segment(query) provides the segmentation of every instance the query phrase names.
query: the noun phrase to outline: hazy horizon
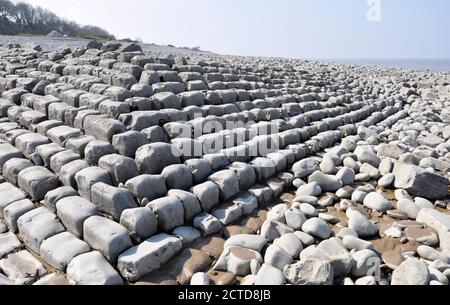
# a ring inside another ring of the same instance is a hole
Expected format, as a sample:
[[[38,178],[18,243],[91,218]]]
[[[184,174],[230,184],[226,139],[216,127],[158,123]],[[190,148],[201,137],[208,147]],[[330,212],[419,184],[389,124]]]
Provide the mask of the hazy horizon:
[[[124,1],[108,0],[26,0],[25,2],[47,8],[62,17],[79,23],[100,26],[119,38],[141,39],[143,42],[164,45],[170,44],[180,47],[193,47],[198,46],[202,49],[222,54],[330,60],[349,59],[448,59],[450,55],[450,43],[447,38],[450,27],[450,19],[446,16],[450,8],[450,2],[445,0],[348,0],[344,1],[326,0],[280,0],[276,1],[262,0],[152,0],[148,1],[132,0]]]

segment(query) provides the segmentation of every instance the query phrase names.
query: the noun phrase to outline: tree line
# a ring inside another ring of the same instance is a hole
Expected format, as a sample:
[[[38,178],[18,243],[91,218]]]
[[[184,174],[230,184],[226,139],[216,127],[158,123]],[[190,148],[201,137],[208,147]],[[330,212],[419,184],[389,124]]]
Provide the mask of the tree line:
[[[7,35],[16,35],[20,34],[35,35],[46,35],[55,30],[69,37],[77,37],[95,39],[105,39],[112,40],[116,38],[101,27],[87,25],[82,26],[73,21],[69,21],[59,17],[52,12],[41,7],[34,7],[26,3],[22,2],[15,4],[8,0],[0,0],[0,34]]]

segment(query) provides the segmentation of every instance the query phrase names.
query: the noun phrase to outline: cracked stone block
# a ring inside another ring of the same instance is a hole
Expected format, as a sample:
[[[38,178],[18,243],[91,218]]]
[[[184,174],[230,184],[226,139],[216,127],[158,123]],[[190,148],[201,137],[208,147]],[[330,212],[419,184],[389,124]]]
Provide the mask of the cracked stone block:
[[[50,142],[49,138],[46,137],[38,134],[33,133],[29,133],[20,136],[16,138],[16,147],[22,152],[24,156],[29,157],[33,154],[35,153],[37,147],[41,145],[47,144],[51,143]]]
[[[81,254],[86,253],[90,251],[89,245],[85,242],[77,238],[76,236],[69,232],[64,232],[46,239],[41,245],[40,250],[40,254],[43,260],[48,264],[54,268],[63,272],[64,272],[67,266],[72,260],[72,259]]]
[[[85,253],[74,258],[69,264],[67,268],[67,275],[79,285],[122,285],[123,281],[121,277],[100,252],[96,251]]]
[[[136,164],[134,160],[128,157],[123,156],[118,154],[111,154],[101,157],[98,162],[99,167],[108,171],[111,177],[113,184],[117,187],[120,183],[125,184],[129,180],[140,175]]]
[[[146,137],[143,133],[135,131],[129,131],[119,134],[113,136],[112,140],[112,144],[115,150],[117,150],[121,155],[132,158],[135,158],[136,151],[141,147],[145,145],[150,144],[149,143]]]
[[[33,163],[27,159],[17,158],[13,158],[4,163],[3,168],[3,176],[10,182],[17,185],[17,181],[19,172],[26,168],[34,166],[33,165]]]
[[[83,228],[84,239],[93,249],[97,250],[104,255],[107,260],[113,264],[117,262],[118,255],[133,246],[128,232],[124,227],[117,223],[104,217],[97,216],[93,216],[84,221]]]
[[[73,233],[76,237],[81,238],[83,235],[83,225],[86,219],[90,218],[89,217],[98,215],[98,211],[95,205],[89,201],[83,198],[76,196],[71,196],[60,199],[56,204],[57,215],[60,219],[62,223],[69,232]]]
[[[78,191],[81,197],[91,200],[91,188],[94,184],[99,182],[103,182],[109,185],[112,185],[111,177],[107,171],[98,167],[88,167],[79,171],[75,174],[75,178],[77,186]]]
[[[77,154],[72,151],[68,150],[64,150],[64,151],[57,153],[50,158],[50,168],[57,174],[59,174],[63,166],[71,162],[76,160],[80,160],[80,155]]]
[[[47,193],[44,198],[44,199],[41,203],[48,208],[51,212],[56,212],[56,203],[60,200],[64,198],[69,197],[78,196],[78,192],[70,186],[62,186],[58,188],[48,192]]]
[[[2,169],[5,163],[9,160],[15,158],[23,158],[23,156],[21,152],[12,145],[7,143],[3,143],[5,144],[0,144],[0,169]]]
[[[113,146],[108,142],[99,140],[95,140],[90,142],[86,145],[84,152],[85,160],[91,164],[98,164],[100,158],[104,156],[116,153]]]
[[[154,144],[145,145],[139,148],[136,152],[136,156],[135,160],[141,173],[146,174],[160,174],[166,166],[180,163],[180,154],[177,148],[173,145],[165,143],[152,143]]]
[[[3,213],[5,208],[12,203],[16,201],[25,199],[26,198],[26,194],[20,189],[8,182],[5,182],[0,184],[0,194],[2,194],[0,197],[0,217],[3,218]]]
[[[7,257],[1,260],[0,261],[0,268],[8,277],[11,280],[17,285],[24,285],[32,283],[47,273],[47,271],[43,265],[29,252],[27,250],[23,250],[16,253],[11,254]]]
[[[159,175],[142,175],[131,179],[126,182],[125,187],[133,193],[137,200],[141,205],[144,200],[148,200],[148,202],[164,196],[167,194],[167,190],[165,180],[163,176]],[[147,203],[143,204],[146,205]]]
[[[18,238],[17,239],[16,235],[11,232],[6,232],[8,233],[4,233],[0,234],[0,258],[2,258],[11,253],[22,247],[22,245]]]
[[[26,246],[30,248],[33,251],[39,254],[41,242],[48,238],[64,231],[64,227],[58,219],[57,216],[46,208],[42,207],[30,211],[20,217],[17,222],[20,237]]]
[[[38,201],[44,199],[46,193],[58,187],[59,185],[59,180],[57,176],[53,174],[47,169],[43,167],[36,166],[34,167],[26,168],[19,173],[18,178],[18,186],[31,196],[33,200]]]
[[[202,213],[194,218],[193,222],[193,226],[201,231],[206,236],[208,236],[218,232],[222,229],[222,226],[219,220],[213,216],[207,213]]]
[[[92,202],[96,205],[99,211],[113,217],[113,219],[118,221],[121,215],[124,210],[138,207],[138,206],[133,196],[132,192],[125,188],[117,188],[101,182],[100,182],[93,185],[91,189]]]
[[[189,223],[194,217],[202,212],[200,203],[196,196],[189,192],[183,190],[173,189],[168,192],[168,196],[171,196],[176,197],[182,202],[184,210],[184,217],[185,223]]]
[[[180,226],[184,224],[184,208],[182,202],[176,197],[168,196],[151,201],[146,207],[149,208],[157,215],[158,219],[158,224],[159,228],[163,231],[171,231],[176,227]]]
[[[220,200],[225,201],[233,197],[240,192],[239,185],[239,178],[234,171],[230,170],[223,170],[213,174],[213,175],[209,176],[208,180],[214,182],[218,186],[220,193]]]
[[[139,208],[134,208],[128,209],[123,211],[120,218],[120,224],[126,228],[130,232],[130,236],[137,241],[141,242],[157,233],[158,225],[158,221],[156,216],[154,212],[144,206]]]
[[[27,199],[23,199],[23,200],[16,201],[12,203],[5,208],[3,212],[4,219],[6,223],[10,229],[13,233],[17,233],[17,221],[21,216],[35,208],[33,202]]]
[[[118,261],[118,268],[124,278],[132,282],[139,280],[143,276],[162,267],[166,263],[176,254],[182,249],[182,241],[178,238],[164,233],[152,237],[139,245],[129,249],[120,255]]]
[[[218,186],[214,183],[210,181],[208,181],[201,184],[194,186],[191,190],[191,191],[199,200],[201,204],[203,211],[209,211],[215,206],[220,203],[219,202],[219,197],[220,191]]]

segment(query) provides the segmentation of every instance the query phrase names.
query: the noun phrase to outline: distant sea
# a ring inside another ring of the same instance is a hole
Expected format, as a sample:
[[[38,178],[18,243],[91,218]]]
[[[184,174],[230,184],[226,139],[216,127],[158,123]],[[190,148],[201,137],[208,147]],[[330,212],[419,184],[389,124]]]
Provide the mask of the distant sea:
[[[450,58],[446,59],[361,59],[321,59],[318,61],[341,63],[349,64],[366,65],[373,65],[392,68],[398,68],[413,69],[422,70],[443,71],[450,72]]]

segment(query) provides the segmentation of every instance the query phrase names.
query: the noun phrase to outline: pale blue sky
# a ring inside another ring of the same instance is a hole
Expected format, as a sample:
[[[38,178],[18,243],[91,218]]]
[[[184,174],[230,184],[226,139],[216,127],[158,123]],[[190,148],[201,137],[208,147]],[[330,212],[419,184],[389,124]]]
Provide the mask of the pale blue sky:
[[[153,42],[159,44],[172,44],[178,46],[199,46],[203,49],[225,54],[271,56],[303,58],[450,58],[450,0],[379,0],[381,4],[380,21],[371,22],[366,18],[369,8],[367,0],[125,0],[26,0],[26,2],[48,8],[61,16],[81,23],[101,26],[118,37],[139,38],[146,42]]]

